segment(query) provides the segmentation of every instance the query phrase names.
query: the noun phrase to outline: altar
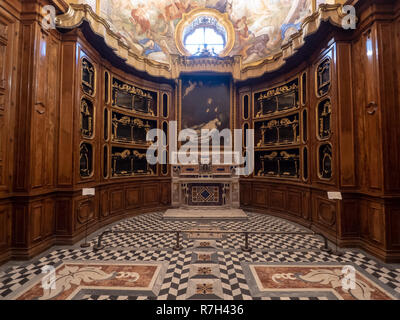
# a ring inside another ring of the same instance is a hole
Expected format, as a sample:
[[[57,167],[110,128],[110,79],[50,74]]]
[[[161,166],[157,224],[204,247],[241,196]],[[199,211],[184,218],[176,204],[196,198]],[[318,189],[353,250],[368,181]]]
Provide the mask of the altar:
[[[172,166],[172,206],[184,208],[212,208],[216,209],[229,208],[239,208],[240,204],[239,181],[239,176],[235,173],[238,166],[237,158],[232,151],[229,157],[232,161],[226,161],[224,153],[210,153],[205,155],[198,152],[198,164],[177,164]],[[210,161],[217,158],[220,161]],[[206,158],[210,160],[208,164]]]

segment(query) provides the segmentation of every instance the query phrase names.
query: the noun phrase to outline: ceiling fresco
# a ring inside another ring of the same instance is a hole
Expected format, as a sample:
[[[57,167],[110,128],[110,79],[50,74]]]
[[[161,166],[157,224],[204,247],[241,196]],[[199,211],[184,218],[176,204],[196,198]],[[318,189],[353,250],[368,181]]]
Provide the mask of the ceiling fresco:
[[[153,60],[164,63],[170,63],[170,54],[179,54],[174,37],[176,27],[183,15],[197,8],[208,8],[215,9],[222,13],[227,13],[233,25],[235,34],[235,44],[228,56],[241,55],[244,64],[256,62],[279,52],[283,44],[288,41],[289,37],[299,29],[304,18],[312,13],[312,0],[179,0],[101,0],[100,15],[108,21],[115,32],[120,35],[125,43],[141,55]],[[331,2],[318,0],[318,3]]]

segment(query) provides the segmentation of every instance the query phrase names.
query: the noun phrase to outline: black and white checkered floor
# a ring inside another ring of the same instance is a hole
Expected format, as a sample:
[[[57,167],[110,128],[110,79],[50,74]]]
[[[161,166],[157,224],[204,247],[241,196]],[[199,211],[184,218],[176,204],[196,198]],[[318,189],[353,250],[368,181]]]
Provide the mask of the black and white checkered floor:
[[[319,237],[312,235],[251,235],[250,241],[253,251],[249,253],[240,249],[243,244],[243,235],[225,234],[220,238],[210,239],[210,248],[202,249],[210,253],[211,260],[207,262],[211,269],[215,268],[221,290],[218,298],[227,300],[236,299],[242,300],[251,299],[327,299],[322,296],[293,297],[281,296],[277,292],[276,296],[258,297],[252,295],[241,263],[307,263],[311,264],[332,263],[355,265],[377,283],[390,289],[392,295],[400,300],[400,266],[384,264],[359,250],[344,250],[342,257],[319,251],[324,242]],[[83,249],[77,245],[69,247],[55,247],[33,260],[26,263],[20,262],[10,262],[0,267],[0,299],[6,299],[14,292],[41,273],[41,268],[46,265],[55,265],[62,261],[92,260],[97,261],[161,261],[169,264],[157,296],[84,295],[83,299],[160,299],[185,299],[190,286],[191,266],[199,262],[194,257],[199,251],[198,240],[185,235],[181,243],[184,249],[175,252],[172,247],[175,243],[175,234],[170,234],[107,234],[104,238],[104,249],[94,253],[93,248]],[[309,230],[285,220],[263,214],[248,213],[249,220],[222,221],[163,220],[161,212],[136,216],[107,227],[116,230],[185,230],[208,226],[225,230],[237,230],[283,232],[305,232]],[[98,232],[89,237],[91,245],[96,244]]]

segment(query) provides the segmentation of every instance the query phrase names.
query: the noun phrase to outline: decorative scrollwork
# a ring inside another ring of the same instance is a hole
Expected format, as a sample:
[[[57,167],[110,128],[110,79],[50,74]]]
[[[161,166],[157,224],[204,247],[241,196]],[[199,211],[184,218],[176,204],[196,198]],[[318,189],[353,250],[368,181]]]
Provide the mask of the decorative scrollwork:
[[[83,177],[89,177],[92,175],[93,171],[93,148],[91,144],[87,143],[82,143],[80,147],[80,176]]]
[[[89,100],[85,98],[81,99],[80,112],[81,132],[83,137],[88,138],[92,138],[94,133],[93,126],[94,128],[94,112],[93,103]]]
[[[331,123],[332,107],[330,99],[329,98],[322,101],[318,104],[317,112],[318,120],[318,137],[320,140],[329,139],[331,135]]]
[[[299,121],[299,114],[295,114],[284,118],[276,119],[271,120],[262,122],[260,127],[260,122],[256,122],[256,136],[259,140],[257,147],[261,147],[271,145],[281,145],[296,144],[300,142]]]
[[[379,109],[378,108],[377,104],[373,101],[371,102],[367,105],[366,110],[368,115],[372,115],[376,113],[375,112]]]
[[[141,89],[126,83],[118,79],[113,78],[112,87],[112,102],[113,106],[115,106],[151,116],[155,116],[157,112],[157,94],[158,93]]]
[[[299,108],[299,95],[298,88],[299,90],[298,78],[295,79],[281,86],[274,88],[255,94],[255,106],[256,118],[258,118],[273,114],[284,112],[295,109]]]
[[[91,96],[95,95],[95,68],[91,62],[88,59],[84,58],[82,60],[82,69],[81,76],[82,86],[82,90],[87,94]]]
[[[112,147],[112,176],[115,177],[127,176],[144,175],[153,175],[155,172],[155,166],[151,165],[147,162],[145,150],[131,149],[126,149],[118,147]]]
[[[331,65],[331,61],[329,57],[325,59],[318,65],[316,73],[317,73],[317,94],[319,97],[323,96],[328,93],[329,89],[330,89],[331,79],[331,71],[330,73]]]
[[[329,144],[324,144],[319,147],[318,155],[319,159],[318,160],[318,174],[320,179],[323,179],[328,180],[332,178],[333,171],[332,154],[332,146]]]
[[[124,115],[117,112],[112,112],[112,141],[127,143],[131,143],[147,145],[151,143],[151,141],[147,141],[146,137],[149,130],[157,127],[157,121],[153,120],[142,119]]]
[[[279,177],[290,178],[294,178],[298,179],[300,175],[299,171],[300,157],[299,149],[289,149],[291,150],[275,151],[264,151],[256,153],[256,168],[257,176]]]

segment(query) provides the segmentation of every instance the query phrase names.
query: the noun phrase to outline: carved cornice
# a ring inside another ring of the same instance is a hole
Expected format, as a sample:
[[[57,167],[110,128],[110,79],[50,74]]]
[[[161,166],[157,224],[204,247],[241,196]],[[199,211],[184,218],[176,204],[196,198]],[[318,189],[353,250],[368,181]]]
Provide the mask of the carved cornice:
[[[197,8],[186,14],[184,13],[181,20],[179,22],[176,27],[175,34],[175,42],[180,53],[183,55],[189,56],[190,54],[185,48],[182,40],[184,31],[186,26],[193,22],[197,18],[203,16],[210,16],[216,19],[224,28],[227,34],[227,42],[223,51],[219,55],[220,57],[224,57],[228,55],[234,47],[235,41],[235,32],[234,27],[227,13],[222,13],[215,9],[205,8]]]
[[[306,38],[317,32],[322,22],[326,21],[337,27],[342,27],[342,20],[345,16],[342,12],[342,5],[336,4],[332,5],[328,4],[320,5],[319,9],[311,15],[304,19],[300,30],[291,36],[289,41],[281,47],[281,51],[273,56],[251,64],[245,64],[241,70],[241,80],[245,80],[249,78],[259,77],[269,72],[275,71],[284,65],[287,59],[295,54],[306,42]]]
[[[225,57],[190,57],[178,55],[171,55],[171,62],[172,78],[179,78],[180,73],[210,71],[221,73],[231,73],[235,79],[240,75],[241,56]]]
[[[283,45],[280,52],[272,56],[251,64],[242,64],[242,60],[240,56],[227,57],[187,57],[176,55],[170,55],[170,64],[162,63],[143,57],[137,48],[129,47],[122,41],[120,36],[113,31],[110,25],[107,21],[96,14],[89,5],[75,4],[71,4],[68,10],[65,14],[57,16],[56,21],[56,27],[70,29],[79,27],[85,21],[87,21],[92,31],[103,38],[107,46],[113,49],[115,54],[119,57],[125,60],[125,63],[139,71],[145,72],[154,77],[163,77],[169,79],[177,79],[182,72],[193,72],[206,71],[224,73],[231,73],[235,80],[240,81],[258,77],[281,68],[289,57],[293,56],[306,42],[306,38],[315,33],[319,28],[322,22],[326,21],[337,27],[341,27],[344,15],[342,12],[342,5],[337,4],[333,5],[320,5],[319,9],[303,21],[301,28],[298,32],[292,35],[287,43]]]
[[[106,45],[113,49],[116,55],[124,60],[129,65],[140,71],[145,72],[152,76],[159,77],[171,78],[171,73],[170,66],[167,64],[160,63],[141,56],[139,51],[134,48],[130,48],[122,41],[120,36],[113,31],[110,25],[107,21],[96,14],[89,5],[81,4],[71,4],[68,10],[65,14],[57,16],[56,21],[56,27],[70,29],[79,27],[84,21],[87,21],[93,32],[102,37],[105,41]]]
[[[51,4],[53,5],[59,10],[64,13],[68,11],[69,5],[65,0],[50,0]]]

